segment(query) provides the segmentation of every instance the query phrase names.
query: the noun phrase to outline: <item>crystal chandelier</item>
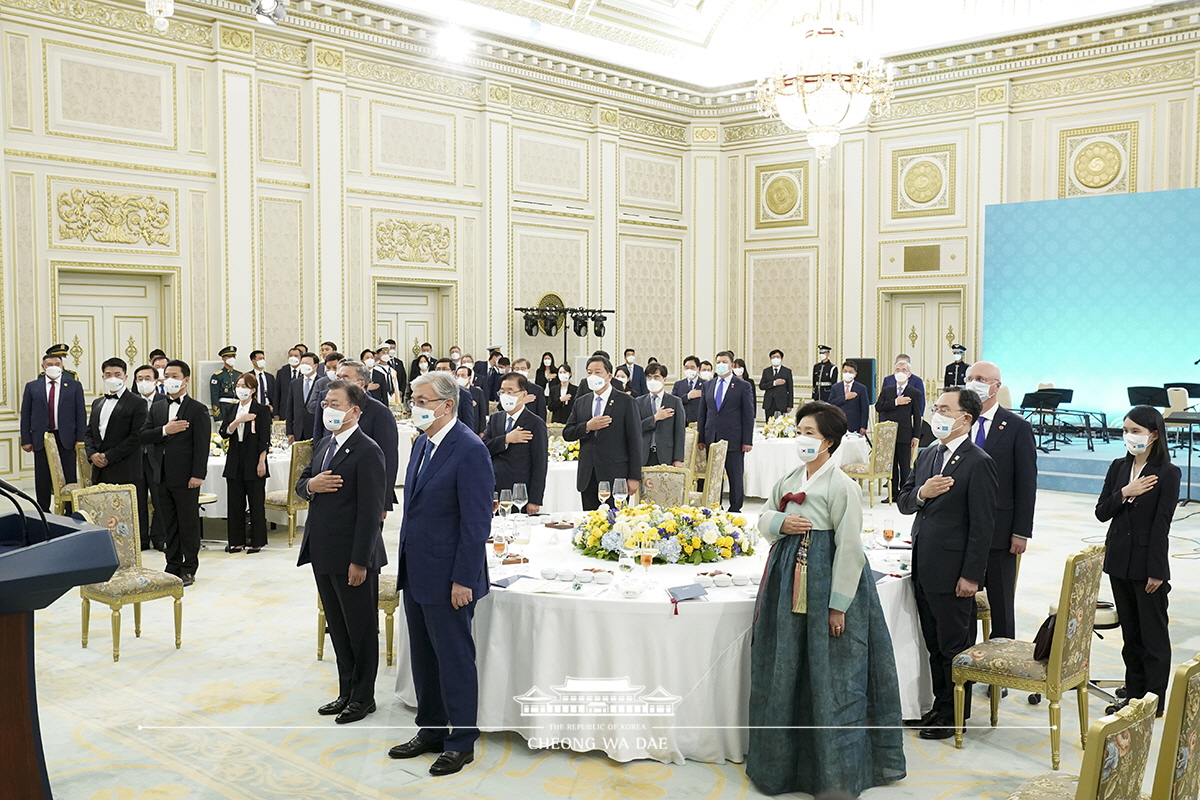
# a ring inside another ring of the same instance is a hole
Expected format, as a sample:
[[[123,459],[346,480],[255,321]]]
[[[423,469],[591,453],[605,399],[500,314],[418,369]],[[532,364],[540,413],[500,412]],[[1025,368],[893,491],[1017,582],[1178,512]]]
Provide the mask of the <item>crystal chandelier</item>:
[[[145,8],[147,15],[153,19],[153,28],[160,33],[164,32],[168,29],[169,23],[167,18],[174,14],[173,0],[145,0]]]
[[[786,35],[784,48],[777,60],[779,65],[772,74],[759,80],[756,89],[759,110],[766,116],[778,116],[790,129],[806,131],[807,140],[822,161],[827,159],[839,140],[842,130],[860,124],[870,112],[880,113],[890,101],[893,89],[891,72],[881,60],[864,52],[865,44],[859,22],[846,12],[830,10],[827,0],[822,0],[818,12],[793,21]]]

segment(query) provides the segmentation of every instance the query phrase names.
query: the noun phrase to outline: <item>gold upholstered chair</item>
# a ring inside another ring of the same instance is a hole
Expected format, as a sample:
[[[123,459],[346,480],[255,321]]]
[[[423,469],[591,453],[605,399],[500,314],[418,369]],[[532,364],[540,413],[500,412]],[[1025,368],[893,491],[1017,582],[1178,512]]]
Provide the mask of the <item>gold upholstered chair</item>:
[[[78,482],[70,483],[66,482],[64,469],[58,448],[56,435],[52,432],[45,432],[44,437],[44,448],[51,478],[51,513],[59,515],[63,515],[66,505],[72,504],[72,492],[80,487]]]
[[[642,467],[642,483],[638,492],[640,502],[651,503],[664,508],[682,506],[687,502],[689,473],[685,468],[665,465]]]
[[[565,424],[561,423],[546,423],[548,438],[562,438]]]
[[[184,593],[183,581],[178,576],[142,567],[140,540],[137,518],[136,490],[132,484],[102,484],[85,489],[73,490],[72,507],[91,522],[109,530],[119,559],[118,569],[108,581],[79,587],[82,600],[82,648],[88,646],[91,600],[110,606],[113,643],[113,660],[118,662],[120,651],[121,608],[127,605],[134,605],[135,638],[141,636],[141,603],[165,597],[174,597],[175,649],[181,648],[182,601]]]
[[[378,610],[385,612],[386,665],[392,666],[394,658],[394,642],[395,614],[398,609],[400,600],[397,585],[397,578],[396,573],[386,575],[382,573],[379,577],[378,600]],[[321,600],[318,594],[318,627],[317,660],[323,660],[326,631],[326,617]]]
[[[707,457],[703,476],[704,482],[703,491],[688,491],[688,505],[700,507],[705,506],[714,507],[719,506],[722,498],[726,457],[729,444],[727,440],[719,440],[708,445],[705,450]]]
[[[75,451],[78,488],[89,488],[92,484],[92,474],[93,466],[86,453],[86,445],[82,442],[77,442],[75,446]]]
[[[308,508],[308,502],[295,493],[295,486],[304,470],[311,460],[313,444],[312,440],[295,441],[291,447],[288,485],[286,489],[266,492],[264,504],[266,508],[285,511],[288,516],[288,541],[289,547],[293,546],[297,526],[296,521],[298,512]]]
[[[697,443],[698,439],[698,430],[693,426],[685,426],[684,468],[689,472],[689,481],[694,474],[698,451]],[[689,492],[691,489],[691,484],[689,484]]]
[[[872,509],[877,488],[882,497],[882,481],[887,479],[891,483],[898,423],[894,422],[883,422],[876,425],[873,431],[872,449],[867,463],[852,463],[844,464],[840,467],[845,473],[866,487]],[[891,489],[894,501],[895,491]]]
[[[281,437],[286,435],[286,420],[273,420],[271,424],[271,437]]]
[[[1052,765],[1056,771],[1060,765],[1061,718],[1060,702],[1063,694],[1072,689],[1076,689],[1082,740],[1086,748],[1088,731],[1088,692],[1090,649],[1105,548],[1097,544],[1069,557],[1065,566],[1049,659],[1042,662],[1034,659],[1034,643],[1007,639],[991,639],[975,645],[957,655],[953,661],[956,748],[962,748],[964,722],[965,684],[971,681],[1043,694],[1048,699]],[[991,725],[997,725],[1000,691],[991,691]]]
[[[1085,748],[1080,774],[1076,776],[1059,772],[1045,773],[1025,781],[1009,796],[1007,800],[1136,800],[1140,797],[1151,746],[1157,697],[1150,693],[1142,700],[1135,699],[1114,714],[1100,718],[1092,725],[1087,737],[1092,745]],[[1184,796],[1160,794],[1155,789],[1154,800],[1183,800]]]
[[[976,608],[976,619],[981,623],[983,641],[991,639],[991,626],[992,616],[990,602],[986,589],[981,589],[975,594]],[[1014,591],[1016,582],[1019,578],[1021,555],[1017,554],[1014,582]]]
[[[1174,800],[1188,800],[1200,797],[1200,755],[1196,751],[1197,740],[1200,736],[1200,654],[1176,668],[1166,709],[1157,765],[1150,797]]]

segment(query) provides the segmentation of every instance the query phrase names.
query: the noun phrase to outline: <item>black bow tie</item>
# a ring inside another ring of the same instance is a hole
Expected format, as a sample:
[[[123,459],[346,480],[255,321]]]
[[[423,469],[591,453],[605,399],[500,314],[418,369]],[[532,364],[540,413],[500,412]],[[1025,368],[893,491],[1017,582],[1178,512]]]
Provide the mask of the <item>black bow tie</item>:
[[[107,399],[116,399],[118,398],[118,394],[116,393],[107,393],[103,396]]]
[[[179,398],[168,398],[169,404],[180,404],[182,399],[181,397]]]

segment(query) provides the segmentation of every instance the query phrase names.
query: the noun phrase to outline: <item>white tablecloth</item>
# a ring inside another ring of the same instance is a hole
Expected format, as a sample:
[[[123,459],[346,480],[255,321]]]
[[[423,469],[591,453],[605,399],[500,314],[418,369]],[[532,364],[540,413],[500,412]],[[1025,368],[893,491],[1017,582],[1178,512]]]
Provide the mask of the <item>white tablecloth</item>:
[[[769,439],[756,434],[751,452],[745,456],[744,489],[746,496],[767,499],[778,480],[797,468],[801,463],[796,453],[795,439],[789,438]],[[833,457],[837,464],[864,462],[869,460],[870,448],[865,439],[856,435],[846,435]]]
[[[419,431],[411,423],[398,423],[398,445],[399,457],[396,486],[403,486],[408,464],[411,454],[413,440]]]
[[[576,487],[578,464],[576,460],[566,462],[550,462],[547,471],[547,479],[542,510],[551,513],[569,512],[582,510],[580,494]]]
[[[742,761],[747,751],[751,629],[757,586],[709,588],[709,600],[680,603],[677,615],[664,588],[693,582],[697,567],[658,564],[649,571],[656,585],[634,600],[590,583],[580,593],[534,594],[529,591],[544,583],[539,570],[547,566],[615,568],[615,564],[584,557],[569,547],[570,530],[558,532],[560,544],[548,544],[555,531],[537,526],[530,544],[516,546],[531,562],[516,569],[536,579],[522,579],[511,589],[493,589],[477,606],[474,625],[479,675],[479,728],[518,732],[535,748],[554,745],[582,752],[599,749],[618,762],[647,758],[669,763]],[[882,606],[893,637],[904,718],[918,717],[932,702],[928,662],[920,635],[910,578],[884,578],[877,584]],[[583,680],[580,688],[608,696],[628,685],[636,697],[667,694],[665,714],[524,714],[525,705],[514,698],[536,696],[561,701],[563,689]],[[408,706],[416,707],[404,615],[398,615],[396,695]],[[761,574],[766,549],[760,555],[723,562],[719,568],[739,575]],[[879,565],[894,571],[894,563]]]

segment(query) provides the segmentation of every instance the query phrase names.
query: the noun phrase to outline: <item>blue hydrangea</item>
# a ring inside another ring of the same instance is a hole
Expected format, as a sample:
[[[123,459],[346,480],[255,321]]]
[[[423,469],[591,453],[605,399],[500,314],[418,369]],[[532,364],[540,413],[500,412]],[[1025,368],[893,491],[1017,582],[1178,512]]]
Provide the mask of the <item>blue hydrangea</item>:
[[[614,530],[610,530],[601,536],[601,547],[607,550],[613,551],[617,550],[622,546],[623,540],[621,535]]]
[[[682,553],[682,548],[677,539],[671,536],[670,538],[660,539],[657,545],[659,556],[668,563],[677,563]]]

